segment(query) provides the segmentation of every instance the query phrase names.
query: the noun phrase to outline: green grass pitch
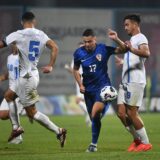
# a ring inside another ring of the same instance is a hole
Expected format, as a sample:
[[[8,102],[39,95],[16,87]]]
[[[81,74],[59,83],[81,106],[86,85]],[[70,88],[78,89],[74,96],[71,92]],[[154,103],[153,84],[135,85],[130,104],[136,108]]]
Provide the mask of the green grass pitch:
[[[138,153],[128,153],[126,150],[132,140],[131,136],[128,133],[121,124],[118,118],[114,115],[115,116],[108,115],[103,118],[102,123],[102,127],[99,139],[98,148],[98,152],[94,153],[85,153],[85,149],[86,150],[91,140],[91,128],[87,127],[84,120],[84,116],[54,116],[50,117],[55,123],[66,128],[68,131],[66,144],[64,148],[60,148],[59,142],[57,140],[55,135],[51,132],[45,129],[36,122],[31,125],[26,117],[21,117],[21,123],[25,130],[25,134],[23,136],[24,140],[22,144],[19,145],[7,144],[7,140],[11,130],[11,126],[9,121],[0,121],[0,160],[160,160],[160,114],[158,113],[156,114],[141,114],[144,121],[150,140],[153,145],[153,149],[151,151]]]

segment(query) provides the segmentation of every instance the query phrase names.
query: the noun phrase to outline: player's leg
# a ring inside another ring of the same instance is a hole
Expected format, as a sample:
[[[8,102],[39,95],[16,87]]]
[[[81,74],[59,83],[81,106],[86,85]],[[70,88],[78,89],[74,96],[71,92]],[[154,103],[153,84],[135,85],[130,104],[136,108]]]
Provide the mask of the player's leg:
[[[36,120],[40,124],[46,128],[56,133],[57,137],[60,140],[61,148],[62,146],[63,148],[66,137],[66,130],[62,128],[61,128],[56,125],[44,114],[36,110],[35,103],[39,100],[39,96],[37,91],[36,89],[38,85],[39,81],[39,77],[38,76],[34,76],[30,75],[30,78],[20,78],[21,93],[22,94],[18,95],[22,104],[24,107],[28,116],[32,119]]]
[[[119,88],[117,103],[118,103],[117,108],[117,114],[118,118],[119,118],[126,129],[132,136],[133,137],[133,141],[129,147],[128,146],[128,150],[129,152],[134,150],[136,146],[140,144],[140,141],[138,136],[133,125],[131,120],[128,118],[126,104],[124,104],[125,100],[125,96],[127,87],[122,85],[120,85]]]
[[[4,120],[8,120],[10,118],[9,115],[9,107],[7,102],[4,98],[3,100],[0,107],[0,119]],[[11,141],[10,142],[10,143],[15,144],[23,143],[22,142],[23,140],[21,135],[15,138]]]
[[[92,95],[92,94],[85,92],[84,96],[85,102],[87,109],[89,115],[91,120],[92,120],[92,109],[95,102],[95,96]],[[87,152],[93,152],[97,151],[97,144],[93,144],[93,140],[88,147],[86,151]],[[92,129],[94,127],[92,123]],[[92,141],[93,139],[93,133],[92,135]]]
[[[137,134],[141,141],[141,144],[136,147],[134,151],[146,151],[151,149],[152,147],[153,146],[149,143],[149,139],[145,129],[144,124],[141,118],[138,113],[138,109],[137,108],[139,107],[128,106],[127,113],[129,117],[133,123],[135,130],[136,134]]]
[[[5,120],[9,119],[9,107],[7,102],[4,98],[0,106],[0,119]]]
[[[101,127],[101,114],[104,108],[104,103],[100,102],[96,102],[93,107],[91,116],[92,120],[92,143],[96,145],[98,141],[99,136]]]
[[[132,122],[133,125],[135,129],[135,131],[141,141],[141,144],[137,146],[135,150],[144,151],[148,150],[152,148],[152,146],[149,142],[149,140],[144,126],[143,122],[138,113],[138,108],[142,105],[144,89],[144,85],[140,84],[138,84],[132,83],[134,84],[129,84],[127,85],[126,100],[125,99],[127,110],[127,114],[129,118]],[[144,145],[141,148],[140,146]],[[147,147],[144,147],[145,145]],[[139,150],[139,146],[140,148]]]
[[[15,92],[14,92],[10,89],[8,89],[5,94],[5,98],[8,104],[9,108],[9,116],[12,124],[13,130],[17,130],[20,126],[19,120],[19,116],[15,103],[15,101],[14,101],[17,96],[16,96]]]
[[[39,96],[37,91],[37,87],[39,83],[39,78],[38,74],[33,76],[34,75],[30,74],[22,78],[22,77],[19,78],[20,90],[20,91],[18,94],[19,97],[22,104],[25,109],[28,116],[32,119],[36,120],[40,124],[51,131],[54,131],[52,132],[56,133],[57,137],[60,141],[61,148],[62,147],[63,147],[65,142],[66,136],[67,131],[65,129],[61,128],[56,125],[44,114],[36,110],[35,103],[39,100]]]
[[[62,128],[59,127],[55,124],[44,114],[36,110],[36,108],[34,104],[28,107],[25,107],[26,112],[29,117],[30,118],[35,120],[40,124],[49,130],[55,133],[56,133],[57,137],[60,141],[61,145],[61,147],[63,147],[65,142],[66,136],[66,130]]]

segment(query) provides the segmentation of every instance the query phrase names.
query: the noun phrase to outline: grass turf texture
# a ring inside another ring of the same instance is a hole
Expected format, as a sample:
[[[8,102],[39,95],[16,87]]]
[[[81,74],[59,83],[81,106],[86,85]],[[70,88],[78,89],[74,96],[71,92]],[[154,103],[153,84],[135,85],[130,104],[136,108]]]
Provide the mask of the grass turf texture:
[[[90,143],[91,139],[91,128],[86,127],[83,116],[56,116],[50,117],[52,121],[61,126],[64,126],[68,131],[66,144],[64,148],[60,148],[59,142],[57,140],[55,135],[51,132],[46,130],[36,122],[31,125],[26,117],[21,117],[21,123],[25,130],[25,134],[23,136],[24,140],[22,144],[18,145],[11,144],[7,144],[7,140],[11,130],[11,126],[9,121],[0,121],[0,160],[73,160],[135,160],[160,160],[160,114],[141,114],[144,121],[150,140],[153,145],[153,149],[151,151],[138,153],[129,153],[126,151],[132,140],[131,136],[128,133],[124,128],[117,117],[108,115],[103,118],[102,123],[102,127],[99,139],[98,148],[98,152],[94,153],[84,153]]]

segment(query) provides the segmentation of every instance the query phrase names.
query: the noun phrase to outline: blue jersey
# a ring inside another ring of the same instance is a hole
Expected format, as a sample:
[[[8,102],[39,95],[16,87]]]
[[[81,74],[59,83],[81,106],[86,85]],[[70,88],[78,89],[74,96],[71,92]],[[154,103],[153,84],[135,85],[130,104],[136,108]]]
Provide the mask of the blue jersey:
[[[110,55],[114,54],[115,48],[113,47],[107,46],[104,44],[97,44],[95,50],[91,52],[89,52],[83,47],[77,49],[74,54],[74,62],[75,66],[80,66],[81,64],[83,73],[82,75],[83,79],[83,85],[85,86],[85,90],[88,92],[99,90],[101,88],[105,85],[110,85],[110,79],[109,79],[107,71],[108,71],[108,67],[107,65]]]

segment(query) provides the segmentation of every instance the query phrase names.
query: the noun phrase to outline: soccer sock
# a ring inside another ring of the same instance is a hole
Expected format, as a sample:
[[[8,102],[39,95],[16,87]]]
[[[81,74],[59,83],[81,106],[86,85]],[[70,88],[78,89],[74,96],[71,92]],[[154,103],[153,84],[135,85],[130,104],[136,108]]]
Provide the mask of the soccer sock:
[[[47,116],[42,113],[38,111],[37,112],[34,116],[34,119],[41,124],[41,125],[54,132],[57,134],[59,134],[59,127],[57,126],[51,121],[50,120]]]
[[[85,113],[85,114],[89,114],[88,113],[86,106],[84,102],[80,101],[79,104],[79,105],[81,108]]]
[[[144,127],[140,128],[142,129],[136,130],[136,132],[140,138],[141,142],[145,144],[149,144],[149,140],[145,129]]]
[[[9,110],[9,114],[13,129],[14,130],[15,130],[20,126],[19,121],[19,115],[17,111],[17,109],[14,102],[12,101],[13,102],[8,102]]]
[[[15,110],[16,108],[16,113],[18,116],[17,115],[17,120],[20,127],[20,119],[18,111],[18,107],[15,101],[14,100]]]
[[[96,145],[97,143],[100,132],[101,126],[101,121],[99,117],[97,118],[93,118],[92,121],[92,144]]]
[[[130,126],[126,126],[127,131],[131,133],[134,139],[134,140],[139,139],[139,138],[138,134],[137,134],[135,129],[133,125],[128,125]]]

